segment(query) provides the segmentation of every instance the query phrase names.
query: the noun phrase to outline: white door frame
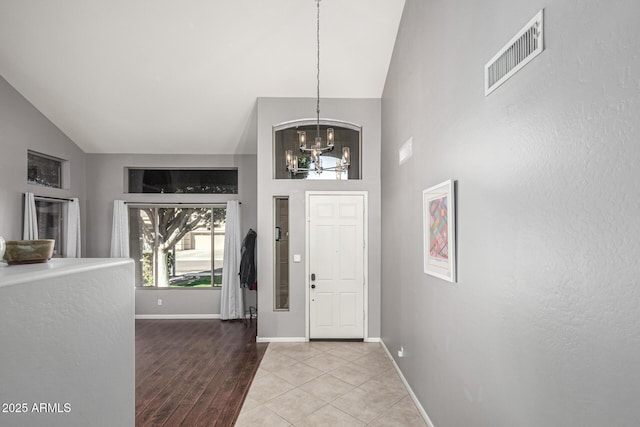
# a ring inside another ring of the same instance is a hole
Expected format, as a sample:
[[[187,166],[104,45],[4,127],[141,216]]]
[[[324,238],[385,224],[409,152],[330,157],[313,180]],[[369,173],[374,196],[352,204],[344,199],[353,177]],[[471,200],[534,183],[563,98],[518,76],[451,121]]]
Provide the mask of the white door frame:
[[[363,228],[364,250],[363,255],[364,259],[363,272],[364,287],[363,292],[363,329],[364,327],[363,336],[365,343],[368,338],[368,263],[368,191],[305,191],[305,248],[306,252],[305,261],[305,341],[310,341],[310,265],[310,214],[309,210],[310,204],[310,197],[316,195],[337,196],[342,195],[357,196],[361,195],[363,198]]]

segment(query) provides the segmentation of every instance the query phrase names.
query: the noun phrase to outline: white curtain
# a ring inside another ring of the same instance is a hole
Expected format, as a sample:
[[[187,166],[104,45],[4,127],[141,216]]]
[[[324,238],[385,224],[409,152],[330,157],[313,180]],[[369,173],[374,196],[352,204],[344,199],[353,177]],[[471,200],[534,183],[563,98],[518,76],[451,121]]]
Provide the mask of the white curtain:
[[[71,198],[67,205],[66,239],[65,246],[65,257],[72,258],[81,258],[81,234],[80,217],[79,198]]]
[[[228,201],[226,209],[225,240],[224,247],[224,260],[222,274],[221,305],[220,314],[220,318],[224,320],[241,318],[244,316],[243,309],[243,297],[240,285],[239,272],[241,256],[240,209],[238,201]]]
[[[37,240],[38,238],[37,211],[36,213],[35,199],[34,194],[30,192],[26,192],[24,196],[24,208],[23,231],[23,240]]]
[[[128,212],[125,202],[121,200],[114,200],[111,245],[111,249],[110,256],[113,258],[129,258],[129,235]]]

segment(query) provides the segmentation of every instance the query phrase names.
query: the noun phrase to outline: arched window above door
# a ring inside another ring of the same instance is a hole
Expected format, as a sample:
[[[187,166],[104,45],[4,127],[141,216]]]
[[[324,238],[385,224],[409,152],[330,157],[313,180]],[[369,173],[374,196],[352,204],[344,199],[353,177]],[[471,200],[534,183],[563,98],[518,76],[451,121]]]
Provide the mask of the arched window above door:
[[[361,179],[361,127],[351,123],[332,120],[320,120],[320,135],[326,143],[327,129],[332,128],[335,136],[334,149],[321,154],[323,170],[319,173],[312,164],[310,153],[301,151],[299,147],[299,132],[304,131],[311,142],[315,138],[317,131],[317,123],[315,119],[288,122],[274,126],[273,139],[274,159],[273,170],[275,179],[333,180],[356,180]],[[287,170],[287,149],[291,151],[298,159],[299,169],[308,168],[310,164],[312,170],[303,172],[293,173]],[[350,154],[350,164],[348,170],[343,172],[332,170],[343,157],[343,147],[348,147]]]

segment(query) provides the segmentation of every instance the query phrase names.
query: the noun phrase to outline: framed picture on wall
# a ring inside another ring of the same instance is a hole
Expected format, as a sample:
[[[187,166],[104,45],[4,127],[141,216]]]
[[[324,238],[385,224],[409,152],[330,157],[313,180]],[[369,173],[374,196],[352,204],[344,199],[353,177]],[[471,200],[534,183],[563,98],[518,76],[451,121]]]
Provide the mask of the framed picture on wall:
[[[449,180],[423,191],[423,211],[424,273],[452,282],[456,281],[455,221],[455,188],[453,180]]]

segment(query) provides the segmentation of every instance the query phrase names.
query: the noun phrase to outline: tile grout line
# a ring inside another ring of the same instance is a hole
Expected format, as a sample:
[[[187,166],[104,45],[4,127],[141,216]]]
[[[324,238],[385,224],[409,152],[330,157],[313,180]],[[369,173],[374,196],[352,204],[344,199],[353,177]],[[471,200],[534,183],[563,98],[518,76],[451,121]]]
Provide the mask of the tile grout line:
[[[381,342],[374,347],[362,347],[345,349],[344,347],[333,345],[326,345],[310,347],[305,345],[301,346],[287,343],[277,344],[271,343],[258,369],[256,377],[261,370],[261,376],[268,375],[283,382],[292,388],[275,396],[271,396],[265,401],[252,400],[259,404],[247,412],[255,411],[262,407],[275,414],[285,422],[294,426],[303,423],[305,419],[329,408],[347,416],[367,426],[384,417],[385,413],[380,413],[368,422],[332,404],[375,378],[370,375],[363,383],[355,384],[334,374],[336,370],[352,365],[357,371],[358,363],[371,363],[376,364],[384,362],[390,372],[398,373],[397,378],[402,380],[404,395],[399,397],[391,403],[390,408],[402,401],[407,395],[415,404],[415,399],[402,374],[398,372],[398,368],[385,345]],[[302,416],[300,420],[291,421],[285,417],[268,405],[277,399],[295,390],[320,401],[321,405],[311,412]],[[273,371],[263,367],[264,364],[276,366],[278,358],[290,360],[292,364],[306,367],[321,373],[297,385],[292,383],[275,372],[279,368],[273,367]],[[329,400],[303,389],[304,386],[323,377],[329,377],[346,385],[350,389],[335,396],[328,396]],[[341,363],[327,370],[321,369],[307,362],[312,359],[325,356],[330,356]],[[309,357],[304,355],[300,358],[290,356],[298,348],[308,348],[314,351],[308,351]],[[420,405],[415,405],[415,410],[420,413],[419,417],[424,418]],[[431,427],[434,425],[427,423]]]

